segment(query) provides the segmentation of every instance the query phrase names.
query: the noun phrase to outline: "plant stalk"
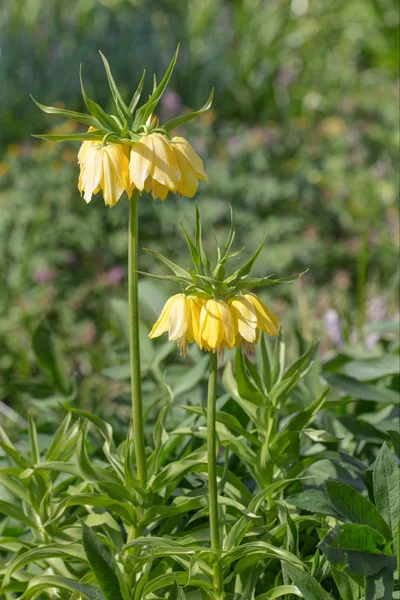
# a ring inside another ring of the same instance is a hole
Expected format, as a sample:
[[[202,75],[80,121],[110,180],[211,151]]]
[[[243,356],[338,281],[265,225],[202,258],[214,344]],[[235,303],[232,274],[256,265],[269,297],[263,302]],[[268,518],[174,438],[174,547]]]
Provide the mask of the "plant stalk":
[[[217,553],[221,551],[219,520],[218,493],[216,465],[216,454],[217,450],[216,437],[216,394],[217,372],[217,354],[210,352],[209,376],[207,406],[207,441],[208,463],[209,512],[209,517],[211,541],[211,549]],[[223,576],[221,567],[218,556],[218,561],[214,567],[214,584],[217,595],[216,600],[222,599],[223,587]]]
[[[130,339],[130,361],[131,383],[132,415],[133,420],[134,442],[138,480],[140,485],[144,490],[147,486],[147,467],[145,449],[143,414],[141,386],[140,351],[139,328],[138,285],[138,216],[139,210],[138,193],[135,189],[129,203],[129,234],[128,259],[129,315]]]

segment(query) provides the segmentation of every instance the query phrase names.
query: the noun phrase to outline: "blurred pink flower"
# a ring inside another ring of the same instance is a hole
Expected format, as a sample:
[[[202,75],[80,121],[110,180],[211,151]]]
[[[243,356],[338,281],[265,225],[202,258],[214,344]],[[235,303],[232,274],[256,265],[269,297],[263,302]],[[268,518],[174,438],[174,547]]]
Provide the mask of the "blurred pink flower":
[[[57,274],[57,270],[55,268],[51,267],[41,267],[34,273],[33,278],[34,282],[38,284],[44,284],[50,282],[54,280]]]
[[[167,119],[177,116],[180,112],[182,107],[182,101],[180,95],[176,91],[170,90],[166,90],[161,99],[161,105],[163,113],[163,117]]]
[[[106,280],[107,284],[112,286],[117,285],[120,283],[124,276],[124,270],[122,267],[118,266],[113,266],[106,274]]]

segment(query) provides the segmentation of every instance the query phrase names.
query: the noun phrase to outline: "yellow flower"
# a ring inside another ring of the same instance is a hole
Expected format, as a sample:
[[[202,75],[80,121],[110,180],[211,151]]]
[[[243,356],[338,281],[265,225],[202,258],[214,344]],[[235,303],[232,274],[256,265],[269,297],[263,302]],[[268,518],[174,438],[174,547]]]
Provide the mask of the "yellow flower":
[[[91,201],[92,195],[102,190],[104,199],[106,204],[111,207],[115,205],[124,191],[131,197],[133,187],[129,180],[129,148],[120,144],[108,144],[104,145],[100,142],[84,141],[81,146],[78,156],[78,162],[80,166],[80,172],[78,188],[81,193],[84,192],[84,198],[87,203]]]
[[[203,162],[189,143],[183,137],[174,137],[171,141],[171,146],[175,156],[181,175],[181,177],[177,185],[177,191],[182,195],[192,198],[196,193],[199,179],[209,181],[203,167]]]
[[[241,345],[241,343],[246,342],[252,344],[258,342],[260,331],[263,331],[268,334],[277,336],[279,332],[278,327],[278,319],[261,301],[255,294],[249,293],[234,296],[229,302],[229,306],[231,311],[234,324],[235,336],[236,334],[235,346]]]
[[[170,297],[164,306],[158,319],[154,325],[149,335],[150,338],[155,338],[168,331],[170,341],[177,340],[182,355],[186,355],[187,343],[197,342],[200,346],[199,330],[200,314],[201,308],[204,302],[200,297],[192,296],[181,293]]]
[[[226,347],[231,349],[235,342],[235,336],[233,319],[228,305],[223,299],[210,299],[202,306],[200,314],[200,326],[199,333],[200,341],[199,345],[202,350],[204,348],[213,353],[217,352],[220,356]]]
[[[169,191],[176,193],[181,174],[176,159],[169,142],[166,137],[156,132],[147,135],[143,135],[139,141],[134,143],[131,149],[129,169],[132,182],[141,193],[144,190],[151,192],[154,199],[158,197],[163,201],[167,196]]]

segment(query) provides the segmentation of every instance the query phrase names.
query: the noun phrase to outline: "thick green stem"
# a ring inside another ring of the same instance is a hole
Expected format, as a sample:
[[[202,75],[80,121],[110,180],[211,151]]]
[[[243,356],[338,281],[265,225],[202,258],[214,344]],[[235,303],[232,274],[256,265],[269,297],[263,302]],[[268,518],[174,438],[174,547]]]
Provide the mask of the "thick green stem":
[[[208,386],[207,413],[207,440],[208,462],[209,513],[211,543],[211,549],[219,554],[221,549],[219,523],[218,490],[217,483],[216,460],[217,445],[216,442],[216,394],[217,372],[217,353],[210,353],[209,379]],[[223,579],[222,570],[218,559],[214,569],[214,584],[217,595],[216,600],[222,598],[223,588]]]
[[[139,211],[138,194],[135,190],[130,201],[129,216],[129,235],[128,268],[129,306],[130,336],[130,360],[131,382],[132,414],[133,422],[134,442],[137,470],[137,474],[140,485],[144,490],[147,486],[147,470],[145,448],[143,414],[141,388],[140,352],[139,331],[138,286],[138,213]]]

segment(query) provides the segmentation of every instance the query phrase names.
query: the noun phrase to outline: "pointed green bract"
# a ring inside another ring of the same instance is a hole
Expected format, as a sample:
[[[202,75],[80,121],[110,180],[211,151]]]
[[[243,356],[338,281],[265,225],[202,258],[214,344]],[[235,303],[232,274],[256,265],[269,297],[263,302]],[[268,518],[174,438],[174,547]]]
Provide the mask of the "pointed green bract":
[[[144,84],[146,71],[144,70],[136,90],[129,105],[124,100],[113,77],[107,58],[99,51],[105,70],[112,97],[116,108],[117,115],[109,114],[96,102],[87,95],[83,82],[81,65],[79,73],[82,95],[89,114],[43,105],[32,98],[36,105],[44,112],[70,119],[96,129],[96,134],[86,132],[62,135],[50,134],[39,134],[33,137],[59,142],[66,141],[99,141],[131,145],[140,140],[141,136],[156,126],[161,134],[168,136],[168,132],[182,124],[187,122],[209,109],[212,103],[214,91],[212,90],[206,104],[199,109],[171,119],[163,126],[158,127],[158,120],[149,121],[161,98],[169,82],[178,57],[179,45],[163,77],[157,86],[156,74],[153,78],[153,90],[148,100],[137,110]],[[104,137],[111,134],[116,137]]]
[[[244,248],[230,252],[235,236],[235,232],[232,208],[230,206],[231,220],[228,236],[222,251],[221,250],[216,239],[217,251],[217,262],[211,273],[210,261],[205,252],[202,241],[202,226],[199,208],[196,202],[195,217],[195,240],[193,241],[182,223],[180,222],[191,256],[193,267],[186,270],[155,251],[147,250],[153,254],[174,272],[175,276],[163,276],[140,272],[154,278],[179,282],[186,286],[185,291],[192,294],[229,298],[255,287],[264,287],[281,283],[289,283],[298,279],[303,273],[280,279],[273,279],[273,275],[268,275],[264,277],[254,278],[249,277],[251,270],[260,254],[266,238],[266,234],[257,250],[249,260],[232,274],[226,277],[227,265],[229,261],[235,258],[242,252]]]
[[[211,107],[214,95],[214,88],[213,88],[207,101],[204,106],[197,110],[174,118],[166,122],[163,127],[166,131],[170,131],[174,129],[200,115],[207,111]]]
[[[104,65],[111,92],[113,96],[116,107],[122,119],[124,119],[128,124],[130,121],[132,116],[130,111],[123,100],[117,87],[115,82],[108,62],[105,56],[99,51],[101,57]]]
[[[146,70],[144,70],[142,76],[140,80],[137,88],[133,96],[129,106],[129,111],[133,114],[136,107],[140,99],[141,94],[145,80]]]

